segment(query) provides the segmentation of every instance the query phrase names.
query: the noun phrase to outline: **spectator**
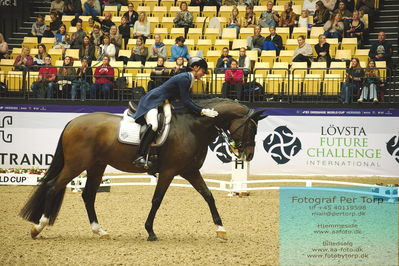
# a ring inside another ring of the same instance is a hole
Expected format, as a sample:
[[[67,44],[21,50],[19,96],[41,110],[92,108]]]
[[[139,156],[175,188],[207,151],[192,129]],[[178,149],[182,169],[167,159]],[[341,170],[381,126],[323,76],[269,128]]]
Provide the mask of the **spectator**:
[[[72,100],[76,99],[77,92],[80,91],[81,100],[84,101],[86,98],[88,92],[89,94],[92,84],[92,80],[93,76],[91,67],[89,66],[89,62],[86,58],[82,58],[81,61],[81,67],[77,69],[76,77],[72,82],[71,98]]]
[[[152,89],[157,87],[164,83],[165,81],[169,79],[169,72],[167,68],[165,68],[164,63],[164,58],[160,57],[159,57],[157,61],[157,65],[153,71],[151,71],[150,78],[151,79],[148,84],[148,91],[152,90]]]
[[[104,12],[104,17],[105,18],[101,19],[97,17],[94,17],[94,20],[100,23],[101,27],[101,31],[104,33],[102,34],[109,33],[111,26],[115,25],[114,21],[113,23],[112,20],[112,14],[108,12],[106,12],[105,14]]]
[[[222,88],[222,97],[225,98],[229,98],[241,100],[242,96],[244,79],[244,73],[242,69],[238,69],[238,63],[235,59],[231,59],[231,68],[226,70],[225,73],[225,81]]]
[[[161,42],[161,38],[160,35],[156,34],[154,37],[155,41],[150,48],[148,61],[157,61],[159,57],[166,59],[166,46]]]
[[[310,67],[311,63],[311,59],[313,54],[313,51],[311,46],[305,42],[306,40],[305,36],[301,35],[300,35],[297,40],[298,40],[298,45],[300,45],[296,49],[293,56],[293,62],[307,62],[308,67]]]
[[[282,27],[288,27],[290,28],[290,32],[291,34],[294,26],[295,26],[296,20],[296,15],[293,11],[292,6],[292,2],[291,2],[284,4],[284,11],[281,13],[279,22],[279,26]]]
[[[104,61],[102,57],[107,56],[108,60],[108,62],[113,61],[115,61],[116,51],[114,44],[110,43],[110,39],[109,35],[104,35],[103,38],[103,43],[99,46],[98,50],[99,58],[96,60],[101,61],[105,62]]]
[[[114,45],[116,49],[116,54],[118,54],[120,49],[121,49],[122,45],[122,36],[123,35],[119,34],[117,26],[113,25],[114,26],[111,26],[110,32],[109,36],[110,36],[111,43],[114,44]]]
[[[176,65],[171,71],[170,75],[172,76],[176,75],[180,73],[187,72],[187,68],[188,67],[184,66],[184,58],[181,56],[176,59]]]
[[[321,0],[323,4],[328,10],[332,12],[333,11],[336,9],[335,6],[337,2],[337,0]]]
[[[340,14],[345,25],[345,29],[349,21],[348,20],[352,19],[352,13],[346,8],[345,3],[344,1],[340,1],[338,7],[339,8],[335,10],[333,14]]]
[[[91,35],[90,40],[93,44],[94,46],[98,47],[102,44],[103,34],[101,31],[99,26],[97,25],[96,24],[93,28],[93,31]]]
[[[315,13],[316,9],[316,2],[319,0],[304,0],[303,2],[302,11],[304,10],[308,12],[308,14],[314,15],[313,14]]]
[[[55,35],[55,43],[53,47],[54,49],[58,49],[61,48],[64,50],[68,48],[70,48],[70,39],[69,35],[66,34],[66,26],[63,24],[62,24],[59,29],[57,33]]]
[[[58,85],[58,89],[59,88],[57,92],[63,94],[58,98],[65,98],[68,94],[72,87],[72,81],[76,79],[76,72],[74,68],[73,67],[73,60],[70,56],[66,56],[63,61],[63,66],[59,68],[57,76],[58,82],[57,80]]]
[[[32,24],[31,35],[38,38],[38,42],[40,43],[44,32],[46,30],[46,26],[44,22],[44,18],[42,15],[38,15],[36,22]]]
[[[254,50],[258,51],[258,55],[260,55],[263,48],[265,39],[261,34],[261,26],[259,25],[255,27],[254,31],[254,35],[247,38],[247,46],[249,50]]]
[[[365,72],[364,86],[361,92],[361,96],[357,101],[361,103],[365,100],[372,100],[374,104],[378,102],[378,96],[377,91],[378,85],[380,82],[380,76],[379,71],[380,70],[376,69],[376,64],[374,60],[370,60],[368,64],[368,66]]]
[[[258,4],[258,0],[238,0],[237,6],[252,6],[252,7]]]
[[[245,47],[241,47],[239,51],[238,66],[238,68],[243,69],[243,71],[246,77],[251,71],[251,61],[250,57],[246,55],[246,49]]]
[[[378,35],[378,41],[375,43],[373,43],[369,52],[369,56],[371,60],[378,61],[386,61],[388,67],[392,67],[392,57],[393,51],[392,44],[387,41],[386,40],[386,36],[384,32],[379,32]]]
[[[79,49],[79,59],[81,59],[85,58],[88,62],[90,65],[92,61],[95,60],[95,47],[90,40],[91,39],[87,36],[86,35],[83,39],[83,42],[80,48]]]
[[[243,22],[242,23],[243,27],[247,28],[250,27],[255,28],[257,24],[257,20],[256,15],[253,10],[253,6],[249,5],[247,6],[246,7],[246,11]]]
[[[58,13],[51,13],[50,16],[50,30],[53,32],[54,36],[63,24],[60,18],[57,14]]]
[[[131,55],[129,60],[132,61],[141,61],[141,64],[144,65],[146,60],[148,56],[148,48],[144,46],[144,40],[142,37],[138,37],[136,41],[136,45],[132,50]]]
[[[241,23],[241,18],[239,17],[239,13],[238,8],[234,6],[232,10],[231,14],[229,18],[228,25],[227,27],[230,28],[235,28],[236,30],[237,39],[240,31]]]
[[[187,61],[191,58],[190,57],[187,46],[185,44],[184,46],[185,38],[182,36],[180,36],[176,38],[175,43],[171,48],[171,56],[169,60],[167,60],[172,62],[176,60],[180,56],[184,58],[184,61]]]
[[[176,16],[173,21],[176,27],[185,29],[185,35],[184,37],[186,38],[188,32],[188,28],[193,27],[193,16],[191,12],[189,10],[188,12],[188,7],[186,2],[181,2],[180,5],[180,10],[181,11],[177,12]]]
[[[33,65],[34,61],[31,55],[30,54],[30,48],[26,47],[23,47],[21,53],[21,55],[17,56],[14,62],[15,70],[21,71],[25,71]]]
[[[31,88],[34,97],[37,98],[42,98],[46,97],[50,100],[53,96],[53,93],[56,89],[56,82],[55,84],[57,73],[57,69],[51,65],[51,58],[50,56],[46,56],[44,60],[45,62],[45,66],[41,67],[39,70],[39,76],[37,81],[32,83]]]
[[[82,14],[82,4],[80,0],[65,0],[64,2],[64,6],[63,10],[64,14],[68,15],[72,15],[79,16]]]
[[[64,5],[64,1],[60,0],[54,0],[51,2],[50,11],[51,12],[56,12],[57,14],[61,14],[63,13]]]
[[[45,31],[43,33],[43,37],[53,38],[55,37],[53,32],[51,30],[49,25],[45,25]]]
[[[128,1],[126,0],[102,0],[102,8],[104,9],[105,6],[117,6],[117,11],[119,12],[121,9],[122,5],[126,6],[127,4],[128,6]]]
[[[264,50],[276,50],[276,55],[278,56],[280,52],[283,48],[283,44],[282,37],[276,33],[276,27],[272,26],[270,26],[269,29],[270,35],[266,37],[264,42],[263,49]]]
[[[109,61],[110,63],[110,57],[106,55],[104,55],[102,59],[102,65],[99,67],[97,67],[94,73],[95,80],[96,80],[94,84],[93,83],[91,87],[90,98],[92,99],[96,99],[97,97],[97,93],[100,92],[104,98],[108,99],[110,95],[110,93],[113,87],[114,73],[114,69],[110,66]]]
[[[87,0],[84,4],[84,9],[83,16],[90,16],[95,17],[99,16],[101,12],[101,8],[100,4],[98,0]]]
[[[375,14],[374,3],[376,1],[372,0],[360,0],[357,2],[356,9],[357,10],[363,12],[364,14],[368,14],[369,16],[369,21],[372,21],[374,17]]]
[[[190,5],[191,6],[199,6],[200,8],[200,12],[202,12],[205,5],[207,4],[208,0],[191,0]]]
[[[94,25],[95,26],[99,24],[96,24],[93,18],[91,16],[88,20],[88,27],[86,28],[86,32],[91,36],[94,29]]]
[[[334,8],[335,10],[338,9],[339,5],[339,2],[343,1],[347,9],[351,12],[353,12],[355,9],[355,0],[339,0],[341,1],[337,1]]]
[[[220,74],[225,73],[226,69],[230,68],[231,66],[231,62],[233,59],[234,58],[230,55],[229,54],[229,49],[226,47],[224,47],[222,51],[222,53],[221,57],[217,60],[216,69],[215,73]]]
[[[130,27],[134,27],[135,23],[138,19],[139,15],[138,14],[134,9],[134,5],[133,2],[129,2],[128,7],[128,11],[122,15],[127,18],[127,23]]]
[[[314,16],[314,26],[318,27],[322,26],[328,21],[330,17],[330,13],[329,11],[324,5],[322,1],[317,1],[316,4],[316,10]]]
[[[267,6],[267,10],[262,12],[262,13],[259,19],[259,24],[261,27],[265,27],[276,26],[279,21],[279,16],[277,12],[272,10],[273,8],[273,3],[272,1],[268,1]]]
[[[354,10],[352,19],[349,23],[349,28],[346,32],[346,37],[353,38],[357,38],[358,43],[358,47],[361,48],[363,44],[363,37],[365,26],[364,28],[364,24],[361,20],[360,22],[359,12]]]
[[[124,41],[124,47],[122,48],[126,49],[128,42],[130,38],[130,28],[128,24],[126,23],[128,22],[127,17],[123,16],[121,18],[121,25],[119,26],[118,27],[119,32],[121,35]]]
[[[77,22],[76,25],[76,32],[74,32],[71,36],[70,48],[74,49],[78,49],[82,46],[83,40],[83,39],[86,35],[82,28],[82,24],[81,22]]]
[[[328,67],[329,66],[331,61],[330,50],[329,52],[330,46],[326,41],[326,39],[325,35],[320,34],[318,38],[319,40],[319,41],[315,46],[315,50],[317,55],[316,60],[318,62],[327,62]]]
[[[150,23],[147,19],[146,13],[141,11],[138,19],[135,23],[134,25],[133,38],[143,37],[144,43],[149,36],[150,34]]]
[[[358,58],[353,58],[351,61],[351,66],[346,72],[345,82],[343,83],[341,91],[341,96],[340,101],[344,103],[349,103],[352,99],[353,95],[356,94],[361,87],[364,76],[364,70],[360,67],[360,63]]]
[[[309,26],[308,11],[306,10],[302,10],[301,13],[300,17],[298,19],[298,23],[297,23],[298,25],[296,26],[300,27],[304,27],[308,29],[309,30],[311,30],[307,27]]]
[[[0,33],[0,59],[4,59],[9,58],[8,49],[8,45],[4,38],[3,34]]]
[[[341,41],[343,36],[344,30],[344,25],[342,21],[341,20],[341,16],[338,12],[337,14],[331,16],[331,20],[327,21],[323,27],[324,31],[324,35],[328,38],[338,38],[340,42]]]
[[[44,60],[47,55],[48,55],[46,50],[46,46],[43,44],[39,44],[38,47],[38,53],[33,59],[34,62],[32,63],[36,66],[44,66],[45,64]]]

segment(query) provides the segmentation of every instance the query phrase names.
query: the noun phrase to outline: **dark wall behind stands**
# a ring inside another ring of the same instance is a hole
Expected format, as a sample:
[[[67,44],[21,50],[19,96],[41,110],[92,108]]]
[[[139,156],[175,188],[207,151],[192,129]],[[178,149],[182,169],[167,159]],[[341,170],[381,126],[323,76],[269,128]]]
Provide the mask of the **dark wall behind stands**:
[[[0,33],[4,33],[3,34],[7,41],[11,36],[12,32],[16,32],[23,23],[30,15],[30,8],[32,0],[0,0]]]

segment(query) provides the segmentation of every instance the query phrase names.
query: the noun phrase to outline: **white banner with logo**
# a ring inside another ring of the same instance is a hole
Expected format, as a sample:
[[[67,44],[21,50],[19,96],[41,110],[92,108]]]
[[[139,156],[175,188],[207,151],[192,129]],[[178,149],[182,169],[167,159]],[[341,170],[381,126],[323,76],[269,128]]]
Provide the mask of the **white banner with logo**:
[[[38,179],[39,175],[25,174],[4,173],[0,173],[0,185],[37,185],[38,183]]]
[[[347,110],[335,110],[321,112],[310,109],[267,109],[268,117],[260,121],[256,138],[256,147],[255,156],[250,165],[250,174],[263,175],[298,175],[302,176],[317,175],[352,176],[378,176],[399,177],[399,116],[398,111],[382,110],[355,111]],[[0,168],[17,168],[46,167],[50,164],[60,135],[66,124],[72,119],[82,114],[85,110],[79,110],[80,113],[69,111],[52,112],[51,108],[33,111],[6,109],[3,106],[0,110]],[[226,145],[218,139],[210,147],[208,155],[201,171],[205,173],[231,173],[231,154],[226,150]]]

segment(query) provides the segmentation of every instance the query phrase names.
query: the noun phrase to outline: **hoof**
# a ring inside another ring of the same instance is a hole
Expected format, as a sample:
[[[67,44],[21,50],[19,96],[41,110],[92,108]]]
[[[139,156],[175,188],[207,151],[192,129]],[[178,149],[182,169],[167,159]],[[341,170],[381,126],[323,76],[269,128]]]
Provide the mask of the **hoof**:
[[[36,238],[39,234],[41,232],[37,230],[35,226],[33,226],[31,230],[31,235],[32,239],[36,239]]]
[[[227,232],[225,231],[218,231],[216,232],[217,234],[217,238],[224,240],[227,240]]]
[[[149,236],[147,239],[147,241],[152,241],[150,242],[157,241],[158,241],[158,237],[157,239],[156,235],[152,235],[154,236]]]
[[[101,239],[107,239],[107,240],[112,238],[110,236],[107,232],[107,234],[104,234],[99,237]]]

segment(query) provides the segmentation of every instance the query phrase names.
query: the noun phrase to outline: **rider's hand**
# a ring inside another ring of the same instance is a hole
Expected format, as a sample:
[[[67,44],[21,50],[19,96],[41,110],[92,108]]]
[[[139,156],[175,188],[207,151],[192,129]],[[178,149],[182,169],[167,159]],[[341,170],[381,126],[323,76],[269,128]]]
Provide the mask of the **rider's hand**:
[[[202,115],[213,118],[214,117],[218,116],[218,112],[216,111],[212,108],[213,109],[202,109],[201,112]]]

